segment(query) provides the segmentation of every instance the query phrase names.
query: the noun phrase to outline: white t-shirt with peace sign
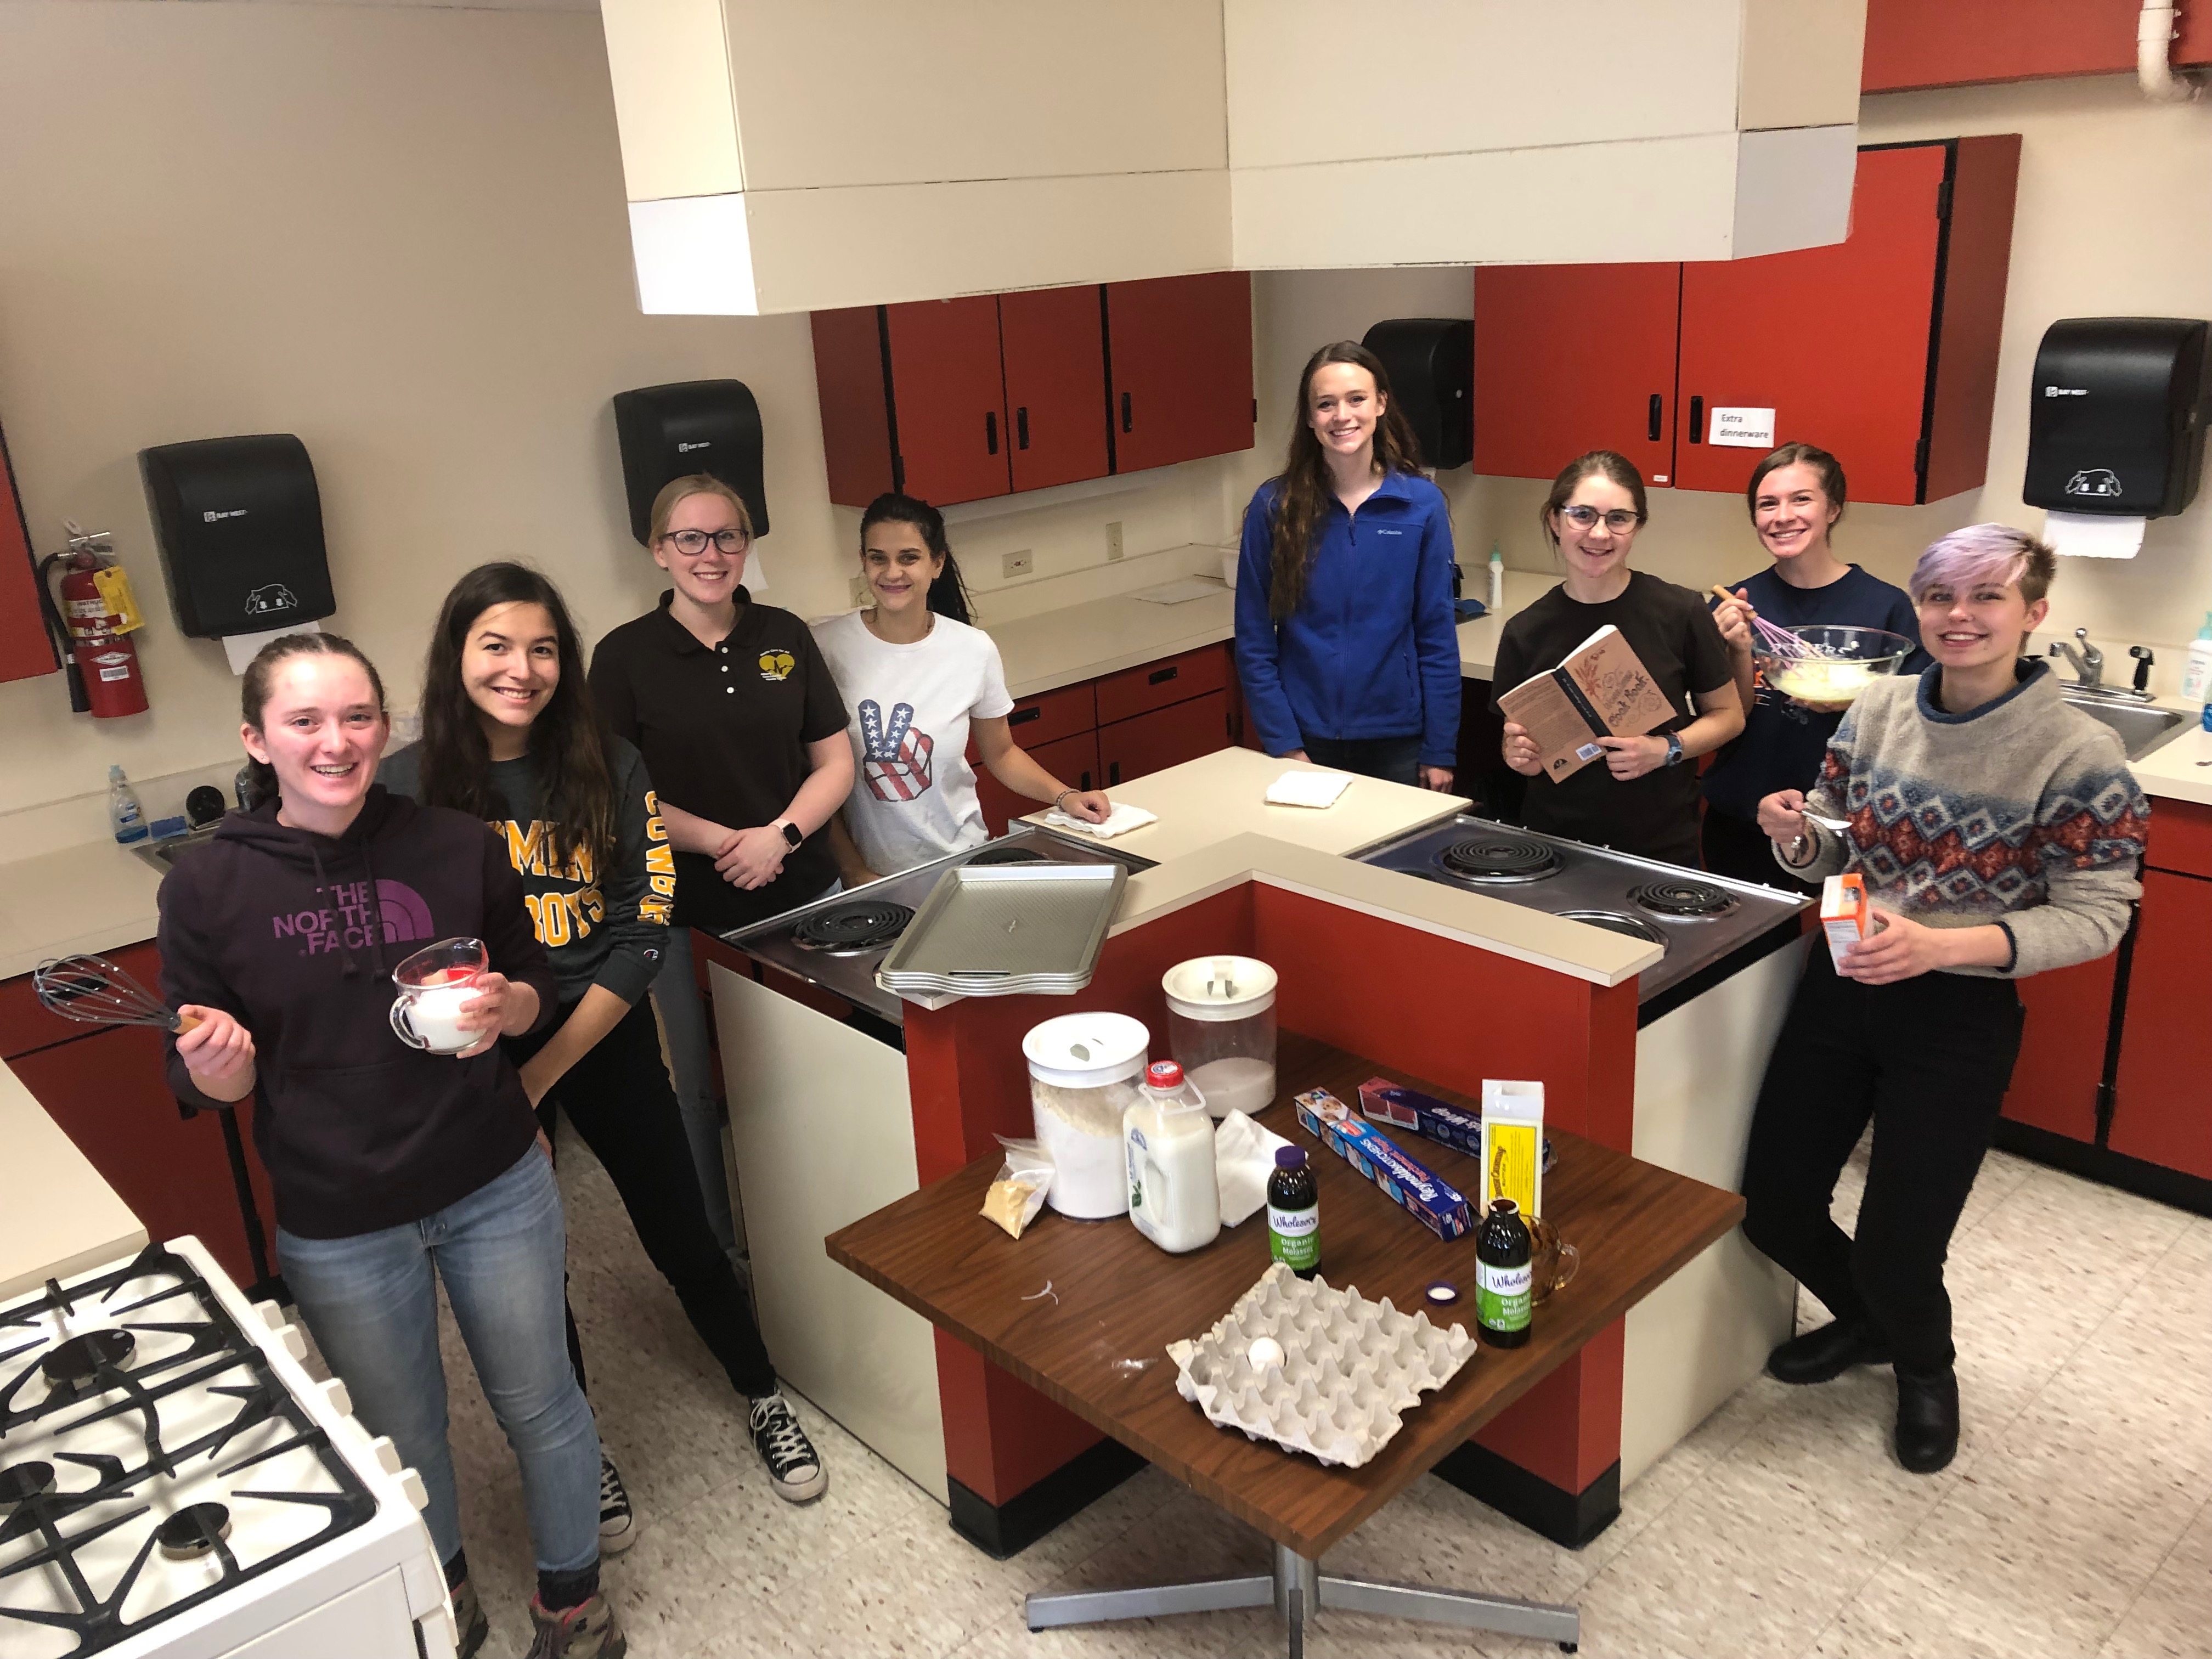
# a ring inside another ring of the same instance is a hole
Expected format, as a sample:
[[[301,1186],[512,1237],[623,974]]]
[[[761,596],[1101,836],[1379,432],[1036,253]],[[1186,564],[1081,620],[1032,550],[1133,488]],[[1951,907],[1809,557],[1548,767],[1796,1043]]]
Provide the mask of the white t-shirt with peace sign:
[[[856,779],[844,811],[866,866],[879,874],[890,874],[984,842],[988,837],[966,752],[970,718],[1001,718],[1012,711],[998,647],[981,630],[939,615],[928,636],[915,644],[895,645],[878,640],[857,611],[814,625],[815,637],[852,714],[847,730],[855,754]]]

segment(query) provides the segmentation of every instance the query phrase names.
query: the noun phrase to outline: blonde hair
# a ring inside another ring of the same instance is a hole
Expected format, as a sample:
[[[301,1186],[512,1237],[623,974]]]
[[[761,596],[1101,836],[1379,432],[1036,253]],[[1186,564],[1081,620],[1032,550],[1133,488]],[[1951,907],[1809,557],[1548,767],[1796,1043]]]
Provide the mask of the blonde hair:
[[[648,543],[659,543],[665,535],[674,511],[682,501],[696,495],[717,495],[732,508],[738,526],[750,541],[754,532],[749,511],[738,493],[724,481],[708,474],[697,473],[674,478],[661,489],[652,503]]]

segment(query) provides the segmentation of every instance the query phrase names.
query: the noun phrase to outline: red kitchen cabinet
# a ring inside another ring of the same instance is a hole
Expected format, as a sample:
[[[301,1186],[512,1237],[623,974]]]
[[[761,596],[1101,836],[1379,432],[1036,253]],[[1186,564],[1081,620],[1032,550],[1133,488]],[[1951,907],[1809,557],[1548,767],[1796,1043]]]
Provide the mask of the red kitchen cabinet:
[[[162,1034],[142,1028],[107,1028],[9,1060],[14,1073],[158,1241],[187,1232],[198,1236],[240,1285],[256,1281],[219,1121],[211,1111],[185,1120],[166,1081]],[[258,1205],[264,1218],[275,1212],[267,1178],[252,1149],[251,1101],[236,1107]]]
[[[1476,276],[1476,471],[1547,478],[1575,455],[1594,447],[1620,448],[1656,483],[1663,475],[1678,487],[1739,493],[1768,445],[1738,447],[1710,441],[1717,409],[1772,410],[1775,441],[1808,441],[1835,452],[1849,473],[1853,500],[1910,505],[1958,494],[1984,482],[2021,146],[2014,134],[1862,149],[1848,239],[1836,246],[1741,260],[1603,268],[1618,275],[1593,278],[1588,267],[1487,268]],[[1680,302],[1670,321],[1663,301],[1666,270],[1680,270]],[[1670,355],[1674,368],[1655,427],[1650,400]],[[1538,434],[1523,444],[1514,428]]]
[[[1017,492],[1106,476],[1110,467],[1105,413],[1105,368],[1099,296],[1095,286],[1010,293],[998,297],[1006,409],[1011,434],[1011,487]]]
[[[1595,448],[1611,448],[1632,459],[1651,484],[1672,483],[1675,418],[1676,343],[1683,266],[1668,264],[1483,267],[1474,276],[1474,471],[1480,474],[1550,479],[1574,459]]]
[[[1022,746],[1045,770],[1072,789],[1088,790],[1100,787],[1097,731],[1087,730],[1075,735],[1042,744],[1022,743]],[[987,828],[994,837],[1006,833],[1009,821],[1046,809],[1050,804],[1022,798],[999,782],[977,759],[972,761],[976,771],[978,794]]]
[[[1106,331],[1116,472],[1127,472],[1253,447],[1256,412],[1254,398],[1250,280],[1248,273],[1231,271],[1105,284]]]
[[[48,1011],[38,1000],[29,974],[0,981],[0,1060],[9,1060],[43,1048],[89,1036],[94,1029],[82,1023],[66,1019]],[[150,941],[108,951],[103,954],[127,974],[150,990],[157,986],[161,963],[155,945]]]
[[[2096,960],[2031,976],[2016,983],[2027,1014],[2022,1042],[2002,1110],[2005,1118],[2089,1146],[2096,1140],[2097,1095],[2103,1081],[2118,957],[2113,952]]]
[[[2135,73],[2139,0],[1867,0],[1861,90],[1868,93],[2075,75]],[[2212,8],[2185,4],[2178,12],[2170,58],[2177,65],[2212,62]]]
[[[1222,645],[1210,645],[1194,651],[1106,676],[1096,682],[1097,719],[1102,726],[1144,713],[1225,689],[1230,677],[1228,654]]]
[[[0,682],[54,673],[59,666],[41,614],[35,570],[36,562],[6,449],[4,434],[0,434]]]
[[[1109,789],[1120,784],[1229,746],[1228,695],[1224,688],[1135,717],[1101,726],[1098,733],[1098,753],[1104,769],[1103,787]]]
[[[994,296],[886,306],[884,331],[894,416],[892,425],[902,490],[936,505],[1005,495],[1010,488],[998,313]]]
[[[2212,1023],[2203,1015],[2202,942],[2212,934],[2212,882],[2160,869],[2146,869],[2124,1012],[2109,1145],[2112,1151],[2196,1177],[2212,1181]]]

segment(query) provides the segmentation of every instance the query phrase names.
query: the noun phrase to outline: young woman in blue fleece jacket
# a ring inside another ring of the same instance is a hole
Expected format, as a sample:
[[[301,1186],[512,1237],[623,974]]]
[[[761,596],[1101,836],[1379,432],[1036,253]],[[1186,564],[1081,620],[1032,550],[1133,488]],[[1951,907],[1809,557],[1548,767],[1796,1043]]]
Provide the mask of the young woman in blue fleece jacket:
[[[1449,789],[1455,760],[1462,684],[1450,585],[1454,553],[1447,507],[1440,490],[1420,474],[1417,441],[1392,404],[1386,370],[1362,344],[1346,340],[1321,348],[1307,363],[1285,470],[1257,491],[1244,515],[1236,605],[1237,665],[1248,707],[1265,751],[1410,785]]]

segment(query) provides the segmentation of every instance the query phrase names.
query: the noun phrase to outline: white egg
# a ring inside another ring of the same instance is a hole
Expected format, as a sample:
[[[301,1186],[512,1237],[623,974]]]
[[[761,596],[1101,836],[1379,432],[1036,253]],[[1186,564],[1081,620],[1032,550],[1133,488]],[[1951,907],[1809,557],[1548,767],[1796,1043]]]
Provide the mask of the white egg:
[[[1248,1358],[1255,1370],[1264,1371],[1272,1367],[1280,1367],[1285,1357],[1284,1351],[1279,1343],[1271,1337],[1262,1337],[1253,1342],[1248,1352]]]

